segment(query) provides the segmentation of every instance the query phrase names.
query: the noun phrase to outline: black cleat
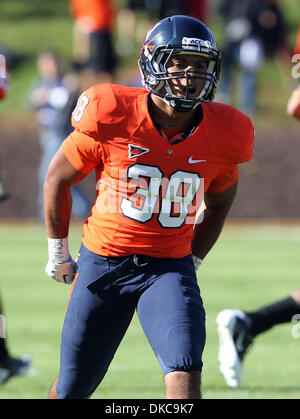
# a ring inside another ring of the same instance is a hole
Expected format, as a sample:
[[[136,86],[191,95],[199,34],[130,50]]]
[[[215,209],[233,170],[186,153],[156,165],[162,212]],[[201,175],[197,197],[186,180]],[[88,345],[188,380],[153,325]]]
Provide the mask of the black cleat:
[[[31,366],[31,358],[27,355],[23,355],[19,358],[16,358],[10,357],[4,361],[3,360],[0,364],[0,385],[4,384],[5,383],[11,378],[15,376],[19,376],[24,375],[27,373]]]

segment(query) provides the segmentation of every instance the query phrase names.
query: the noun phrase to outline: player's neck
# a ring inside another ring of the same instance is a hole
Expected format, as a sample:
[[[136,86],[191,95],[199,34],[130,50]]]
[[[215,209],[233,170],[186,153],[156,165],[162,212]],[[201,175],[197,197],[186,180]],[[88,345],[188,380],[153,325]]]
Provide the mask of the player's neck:
[[[153,94],[150,94],[149,103],[148,101],[149,107],[149,112],[154,122],[159,124],[161,127],[168,128],[173,128],[177,127],[186,126],[194,120],[195,110],[190,111],[185,113],[176,111],[170,106],[157,96]]]

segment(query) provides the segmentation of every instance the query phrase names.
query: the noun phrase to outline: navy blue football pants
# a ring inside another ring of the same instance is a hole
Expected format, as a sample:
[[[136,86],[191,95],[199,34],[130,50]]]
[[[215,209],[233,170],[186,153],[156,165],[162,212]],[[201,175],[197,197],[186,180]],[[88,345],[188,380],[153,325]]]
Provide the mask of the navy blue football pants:
[[[57,391],[59,398],[85,398],[93,393],[102,380],[125,333],[136,309],[143,329],[160,364],[164,375],[172,371],[202,370],[202,354],[205,343],[205,314],[191,256],[178,259],[161,259],[140,255],[125,257],[105,257],[94,254],[82,245],[78,262],[78,274],[71,294],[62,332],[60,370]]]

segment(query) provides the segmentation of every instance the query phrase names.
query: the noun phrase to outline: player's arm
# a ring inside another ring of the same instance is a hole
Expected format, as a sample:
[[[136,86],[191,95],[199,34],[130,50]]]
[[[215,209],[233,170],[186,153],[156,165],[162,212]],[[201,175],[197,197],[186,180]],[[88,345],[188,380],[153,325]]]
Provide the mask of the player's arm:
[[[99,130],[101,112],[99,110],[99,95],[95,95],[95,89],[91,88],[80,96],[77,104],[72,114],[72,123],[74,130],[63,142],[61,147],[56,154],[50,163],[47,176],[44,185],[44,213],[46,229],[48,237],[48,249],[49,259],[46,268],[46,273],[55,280],[68,283],[72,282],[76,269],[76,264],[72,259],[69,252],[68,243],[68,236],[72,205],[71,187],[83,180],[86,175],[94,170],[102,161],[102,149]]]
[[[287,106],[287,112],[289,116],[292,116],[298,119],[300,119],[300,86],[299,84],[298,88],[293,91],[288,101]]]
[[[66,157],[61,147],[55,155],[50,163],[46,179],[44,185],[44,209],[46,230],[49,238],[55,238],[66,237],[68,234],[72,205],[71,187],[76,184],[82,181],[86,175],[76,170]]]
[[[49,259],[46,268],[46,273],[52,278],[60,282],[71,283],[77,268],[76,264],[71,257],[68,246],[68,236],[70,219],[72,207],[72,201],[71,190],[72,186],[80,182],[86,175],[76,170],[65,156],[61,147],[55,155],[50,163],[47,176],[44,185],[44,211],[45,223],[48,239],[48,253]]]
[[[237,190],[237,182],[221,193],[214,193],[206,192],[204,198],[206,208],[204,211],[204,216],[203,221],[195,226],[194,231],[194,236],[192,242],[192,252],[197,258],[204,259],[216,242],[223,228],[224,223],[235,198]]]
[[[2,54],[0,54],[0,100],[2,100],[6,97],[8,86],[8,76],[6,68],[6,60],[4,55]]]

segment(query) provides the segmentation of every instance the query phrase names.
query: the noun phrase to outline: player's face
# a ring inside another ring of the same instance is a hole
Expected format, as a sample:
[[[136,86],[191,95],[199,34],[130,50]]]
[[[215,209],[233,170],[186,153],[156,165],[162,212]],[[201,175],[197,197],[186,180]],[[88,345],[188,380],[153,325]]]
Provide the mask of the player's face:
[[[55,80],[59,75],[59,63],[57,57],[51,53],[46,52],[44,53],[43,53],[39,56],[37,66],[38,64],[38,69],[43,79],[48,80]]]
[[[172,72],[182,72],[182,78],[181,73],[177,73],[176,76],[180,78],[174,78],[169,80],[169,84],[172,90],[174,95],[181,97],[186,95],[186,88],[188,83],[189,90],[188,92],[189,98],[194,98],[198,97],[202,90],[205,84],[205,80],[198,77],[201,75],[192,72],[201,72],[205,73],[207,71],[208,63],[206,58],[199,55],[189,54],[177,54],[171,57],[168,68],[168,73],[171,77]],[[185,72],[188,72],[188,80]]]

